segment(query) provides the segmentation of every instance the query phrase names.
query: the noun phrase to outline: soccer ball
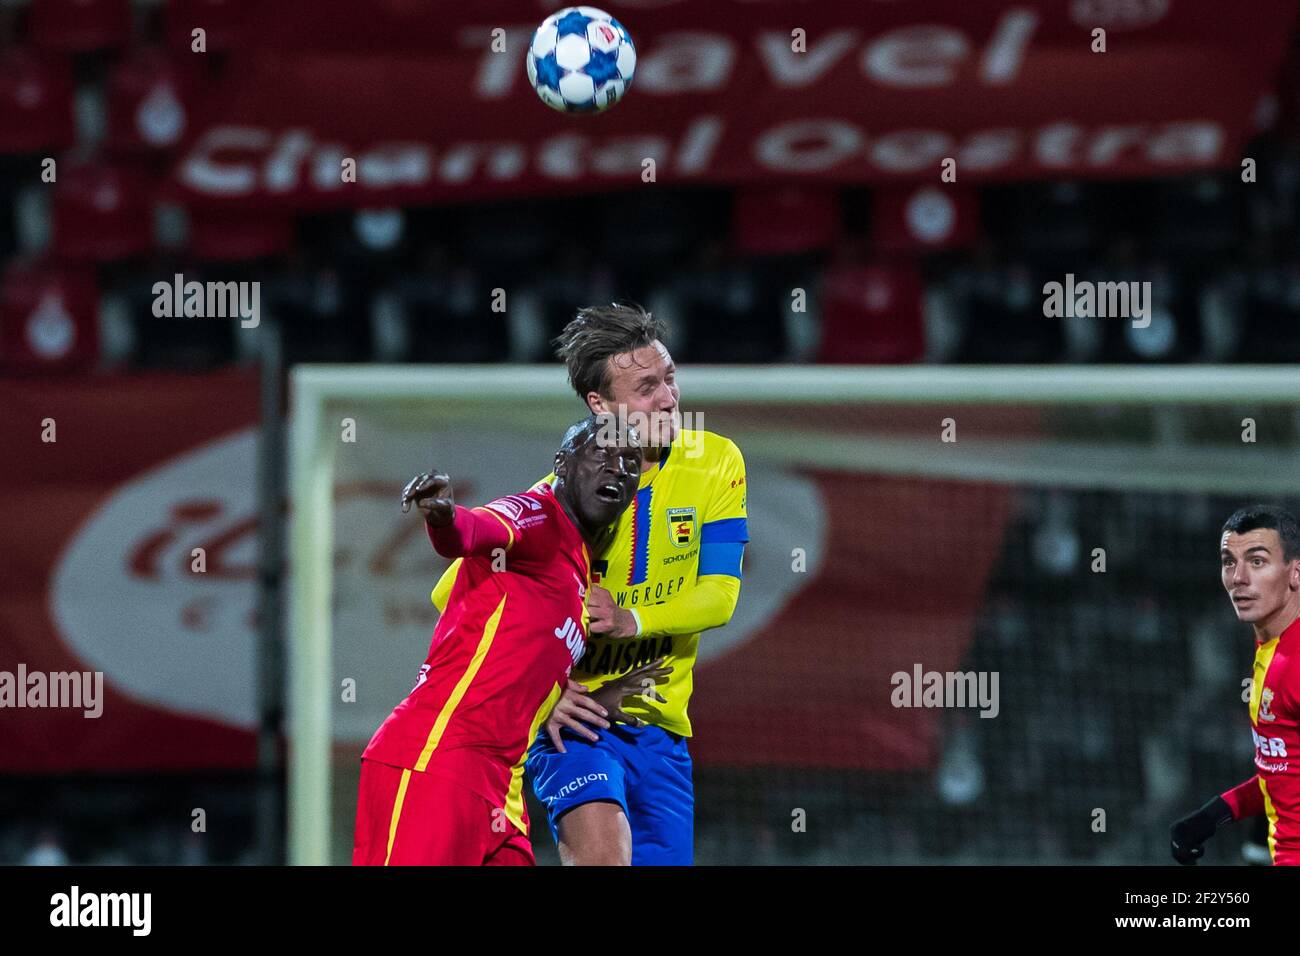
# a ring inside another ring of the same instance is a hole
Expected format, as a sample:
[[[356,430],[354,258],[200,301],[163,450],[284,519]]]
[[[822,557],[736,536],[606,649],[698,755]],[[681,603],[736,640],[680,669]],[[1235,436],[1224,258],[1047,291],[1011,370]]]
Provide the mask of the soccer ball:
[[[623,26],[609,14],[593,7],[580,6],[563,9],[546,18],[533,34],[526,58],[527,77],[544,103],[557,111],[576,113],[604,111],[618,101],[631,83],[636,63],[636,53],[632,40]]]

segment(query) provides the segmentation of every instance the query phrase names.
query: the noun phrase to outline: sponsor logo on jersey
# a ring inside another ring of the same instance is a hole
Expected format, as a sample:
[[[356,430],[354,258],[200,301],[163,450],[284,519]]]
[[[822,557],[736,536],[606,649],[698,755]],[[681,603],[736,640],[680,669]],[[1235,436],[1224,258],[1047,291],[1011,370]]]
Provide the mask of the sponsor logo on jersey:
[[[666,513],[669,529],[670,539],[677,548],[688,548],[694,537],[696,525],[696,510],[693,506],[688,508],[668,508]]]
[[[1280,737],[1265,737],[1252,729],[1252,733],[1259,757],[1289,757],[1284,739]]]
[[[523,509],[516,499],[508,498],[502,498],[488,503],[485,507],[494,511],[514,521],[518,521],[522,517]]]
[[[1271,712],[1271,706],[1274,696],[1274,692],[1266,686],[1262,689],[1260,705],[1258,711],[1258,718],[1262,721],[1275,721],[1276,715]]]
[[[649,663],[659,657],[673,656],[672,637],[666,635],[661,638],[652,637],[641,639],[614,639],[598,642],[588,650],[578,666],[578,672],[589,675],[618,674]]]
[[[568,617],[563,625],[554,629],[555,636],[564,643],[572,658],[575,665],[583,655],[585,648],[585,640],[581,626],[574,622],[572,618]]]

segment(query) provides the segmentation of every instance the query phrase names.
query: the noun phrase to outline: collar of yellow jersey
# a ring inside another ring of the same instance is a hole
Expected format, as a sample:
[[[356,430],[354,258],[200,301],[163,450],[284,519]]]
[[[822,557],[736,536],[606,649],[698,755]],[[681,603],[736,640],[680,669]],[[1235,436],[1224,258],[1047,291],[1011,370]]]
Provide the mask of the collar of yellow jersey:
[[[669,456],[672,447],[671,445],[662,449],[660,457],[657,463],[648,469],[644,469],[640,476],[638,488],[643,488],[652,481],[655,476],[662,470]]]

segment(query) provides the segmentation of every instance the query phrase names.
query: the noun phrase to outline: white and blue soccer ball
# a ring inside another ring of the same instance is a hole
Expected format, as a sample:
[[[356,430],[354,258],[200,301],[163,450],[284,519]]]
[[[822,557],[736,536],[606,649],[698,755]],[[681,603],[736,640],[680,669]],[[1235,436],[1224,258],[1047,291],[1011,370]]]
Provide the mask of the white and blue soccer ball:
[[[544,103],[558,111],[575,113],[603,111],[619,101],[631,84],[636,64],[635,46],[625,28],[609,14],[593,6],[567,7],[546,18],[534,33],[526,58],[527,77]]]

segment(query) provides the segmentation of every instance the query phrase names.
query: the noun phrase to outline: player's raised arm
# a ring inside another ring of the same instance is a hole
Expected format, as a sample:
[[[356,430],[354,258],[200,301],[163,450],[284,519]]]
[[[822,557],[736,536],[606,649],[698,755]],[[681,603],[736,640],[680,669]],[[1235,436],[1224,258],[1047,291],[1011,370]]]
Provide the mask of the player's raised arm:
[[[475,511],[455,505],[450,480],[446,474],[436,472],[419,474],[404,487],[401,498],[402,510],[407,512],[413,502],[424,518],[431,543],[440,555],[451,558],[491,554],[496,549],[508,549],[514,544],[515,532],[507,523],[496,515]]]

